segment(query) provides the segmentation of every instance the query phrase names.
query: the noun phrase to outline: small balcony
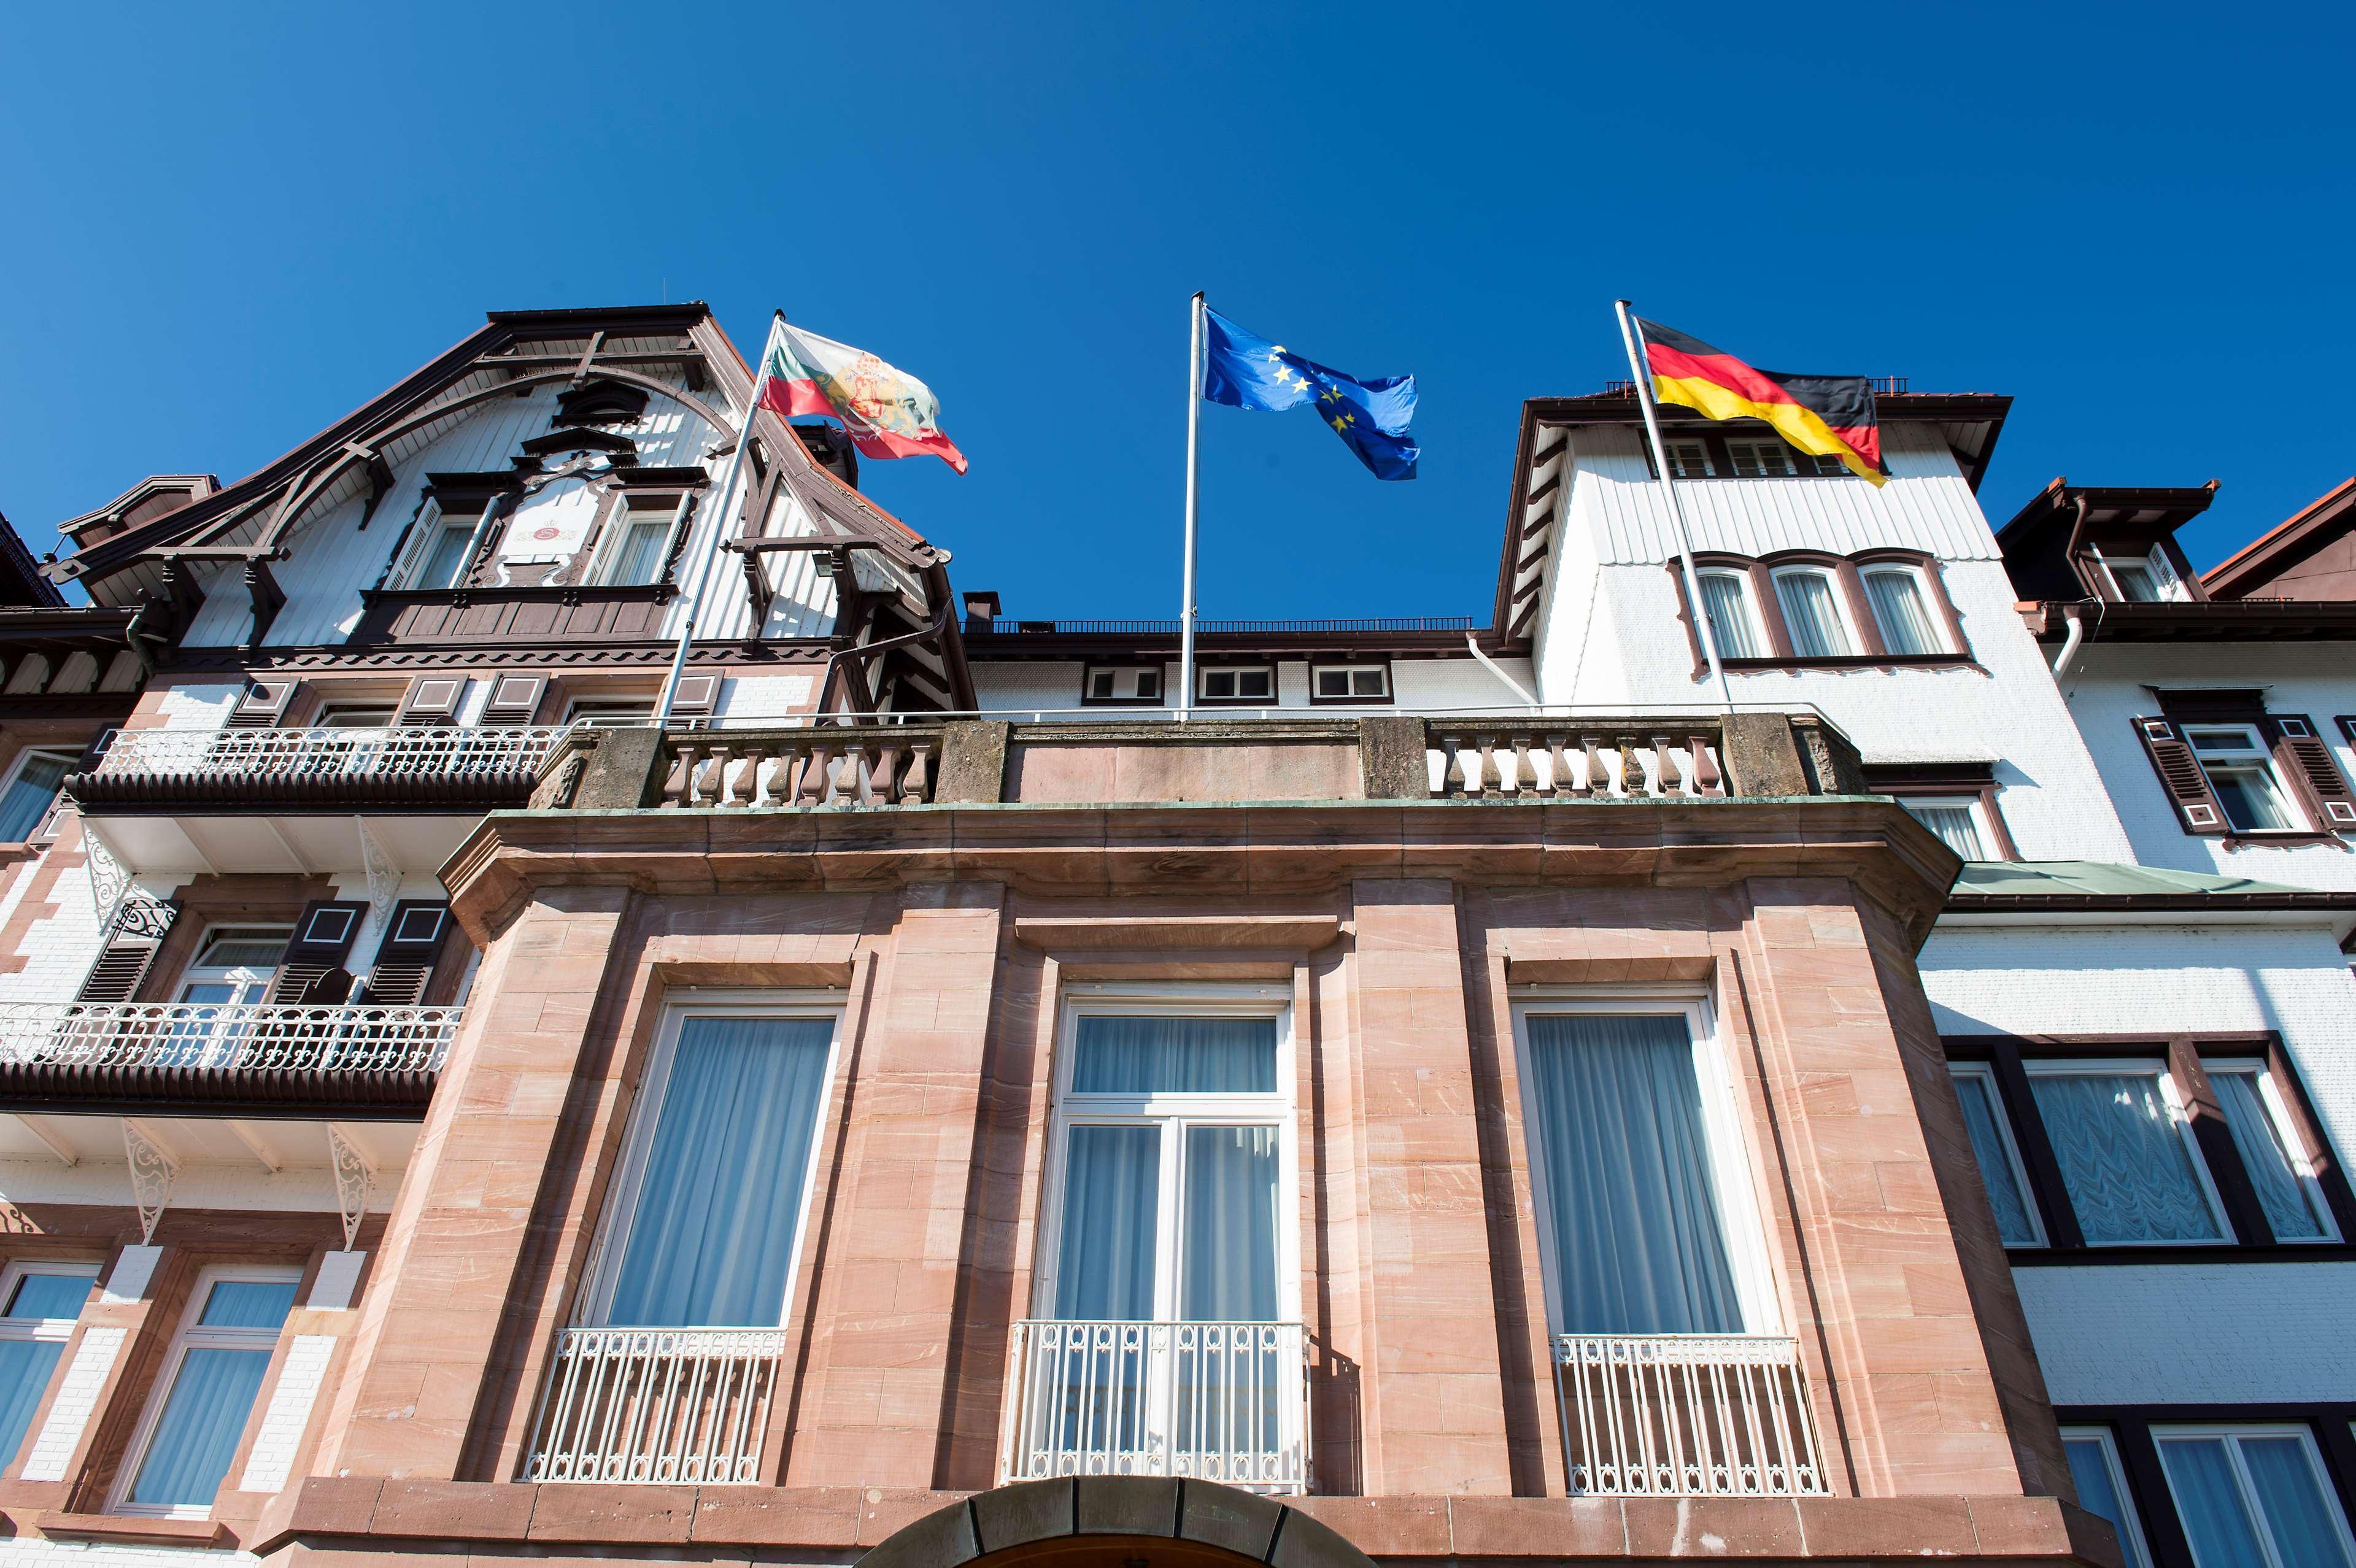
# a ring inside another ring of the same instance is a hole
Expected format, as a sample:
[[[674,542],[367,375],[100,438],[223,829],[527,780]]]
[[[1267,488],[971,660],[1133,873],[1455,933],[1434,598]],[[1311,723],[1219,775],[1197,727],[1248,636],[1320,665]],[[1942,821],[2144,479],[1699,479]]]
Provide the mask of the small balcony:
[[[1783,1497],[1825,1495],[1826,1488],[1805,1377],[1795,1340],[1783,1337],[1704,1334],[1667,1336],[1558,1336],[1552,1341],[1569,1491],[1574,1495]]]
[[[1075,1476],[1142,1476],[1194,1477],[1269,1494],[1303,1494],[1311,1479],[1305,1329],[1292,1323],[1026,1320],[1013,1325],[999,1479],[1001,1484]]]
[[[734,1327],[576,1327],[564,1330],[534,1419],[532,1442],[520,1479],[529,1482],[750,1484],[756,1482],[786,1337],[783,1329]]]

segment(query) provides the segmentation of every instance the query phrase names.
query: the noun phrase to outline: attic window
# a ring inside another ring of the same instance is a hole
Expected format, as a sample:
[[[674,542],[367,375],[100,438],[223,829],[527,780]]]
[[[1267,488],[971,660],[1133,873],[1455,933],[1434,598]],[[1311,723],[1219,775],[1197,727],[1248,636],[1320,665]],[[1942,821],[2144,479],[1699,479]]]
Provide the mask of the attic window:
[[[559,393],[557,411],[552,421],[552,428],[631,423],[642,417],[650,397],[645,390],[609,381],[592,381],[582,386]]]

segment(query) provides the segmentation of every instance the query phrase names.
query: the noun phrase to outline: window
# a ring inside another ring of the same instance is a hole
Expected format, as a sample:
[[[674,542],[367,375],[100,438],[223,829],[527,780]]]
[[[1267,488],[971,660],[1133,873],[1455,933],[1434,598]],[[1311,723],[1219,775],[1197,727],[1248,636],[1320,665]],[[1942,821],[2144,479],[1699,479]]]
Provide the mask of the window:
[[[828,1091],[838,1015],[830,1002],[798,1005],[690,1005],[666,1015],[633,1124],[604,1252],[610,1261],[592,1292],[591,1322],[621,1326],[775,1327],[782,1324],[815,1170],[819,1113]]]
[[[2011,1133],[1993,1070],[1987,1063],[1953,1063],[1951,1072],[1967,1132],[2003,1243],[2008,1247],[2042,1247],[2046,1242],[2030,1194],[2030,1187]]]
[[[1930,608],[1919,572],[1909,566],[1885,565],[1866,567],[1860,576],[1886,652],[1901,656],[1936,655],[1948,651]]]
[[[50,818],[58,803],[62,782],[79,755],[66,751],[27,750],[16,758],[5,791],[0,791],[0,843],[27,843],[44,837]]]
[[[1699,441],[1668,441],[1665,443],[1675,476],[1679,478],[1695,478],[1713,477],[1714,471],[1707,445]]]
[[[2261,1060],[2203,1062],[2203,1069],[2249,1180],[2255,1190],[2274,1240],[2279,1242],[2332,1241],[2340,1239],[2319,1182],[2270,1071]]]
[[[1588,1004],[1534,1001],[1516,1006],[1516,1021],[1539,1230],[1547,1253],[1556,1330],[1569,1335],[1772,1332],[1756,1221],[1731,1101],[1701,1004],[1633,1000]]]
[[[2032,1061],[2026,1066],[2037,1107],[2061,1170],[2064,1187],[2084,1240],[2091,1246],[2217,1243],[2233,1239],[2217,1195],[2196,1145],[2177,1090],[2163,1063],[2134,1060]]]
[[[2154,603],[2179,600],[2186,596],[2163,548],[2156,546],[2144,555],[2097,555],[2100,570],[2107,576],[2119,600],[2133,603]]]
[[[1131,703],[1158,704],[1162,698],[1162,671],[1158,667],[1087,667],[1083,690],[1085,701],[1092,703]]]
[[[251,1420],[283,1325],[294,1302],[300,1272],[293,1269],[209,1269],[200,1276],[182,1324],[168,1350],[146,1413],[134,1441],[115,1504],[117,1511],[166,1517],[206,1518]]]
[[[1389,669],[1386,664],[1363,665],[1317,665],[1312,669],[1312,692],[1316,700],[1379,700],[1389,696]]]
[[[370,728],[391,726],[395,721],[398,712],[396,705],[370,703],[346,703],[323,705],[312,727],[322,728]]]
[[[460,585],[468,562],[475,535],[480,521],[480,517],[450,517],[437,510],[429,526],[416,568],[406,586],[412,590],[440,590]]]
[[[2152,1432],[2169,1487],[2198,1568],[2346,1568],[2356,1562],[2356,1548],[2322,1468],[2311,1433],[2303,1425],[2234,1427],[2153,1427]]]
[[[581,697],[568,703],[563,723],[602,726],[629,725],[651,721],[657,699],[649,696],[634,697]]]
[[[608,585],[643,585],[656,583],[661,575],[673,521],[673,511],[626,508],[619,510],[614,521],[614,539],[606,553],[600,581]]]
[[[2112,1432],[2102,1426],[2063,1426],[2060,1431],[2081,1506],[2111,1523],[2120,1541],[2126,1568],[2148,1568],[2150,1560]]]
[[[2293,816],[2266,747],[2254,726],[2247,725],[2187,725],[2182,732],[2233,831],[2245,832],[2297,831],[2301,823]]]
[[[1983,829],[1983,803],[1977,797],[1963,796],[1900,796],[1899,804],[1965,861],[1992,861],[2002,857],[1993,853],[1993,835]]]
[[[1269,665],[1205,668],[1198,672],[1200,699],[1207,701],[1272,701],[1275,694],[1274,670]]]
[[[26,1436],[99,1270],[95,1264],[16,1264],[0,1275],[0,1466],[12,1463]]]
[[[178,1001],[229,1004],[262,1002],[293,934],[290,927],[220,927],[207,932],[198,954],[183,975]]]
[[[1802,659],[1852,657],[1856,649],[1839,606],[1838,592],[1831,572],[1811,568],[1785,568],[1772,574],[1776,596],[1794,655]]]
[[[1751,478],[1773,477],[1795,477],[1800,472],[1793,460],[1794,455],[1782,442],[1772,440],[1730,441],[1726,444],[1735,477]]]
[[[1738,571],[1713,570],[1697,573],[1701,594],[1712,635],[1721,659],[1752,659],[1769,657],[1769,650],[1753,608],[1748,573]]]

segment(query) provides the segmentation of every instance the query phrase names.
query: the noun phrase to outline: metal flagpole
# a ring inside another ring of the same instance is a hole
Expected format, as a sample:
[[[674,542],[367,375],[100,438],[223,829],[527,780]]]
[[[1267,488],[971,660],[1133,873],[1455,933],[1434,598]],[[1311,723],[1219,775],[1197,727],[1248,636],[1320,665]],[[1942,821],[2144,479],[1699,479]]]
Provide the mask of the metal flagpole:
[[[684,618],[672,660],[652,721],[657,727],[666,725],[671,714],[677,685],[684,671],[713,562],[723,551],[727,528],[743,500],[736,494],[739,478],[745,472],[755,418],[760,404],[769,357],[768,348],[775,336],[774,320],[769,338],[765,339],[760,368],[754,378],[750,400],[740,424],[734,451],[722,492],[722,501],[710,542],[698,569],[694,585],[684,606]]]
[[[1191,319],[1181,629],[1182,644],[1182,681],[1178,712],[1183,722],[1193,707],[1194,688],[1195,573],[1197,526],[1199,415],[1201,401],[1205,295],[1201,290],[1193,295],[1189,310]]]
[[[1635,389],[1661,484],[1667,498],[1676,530],[1687,596],[1708,665],[1723,706],[1730,714],[1733,707],[1730,688],[1704,600],[1701,596],[1687,522],[1661,431],[1652,391],[1650,368],[1631,315],[1630,300],[1615,300],[1615,309],[1628,356]]]

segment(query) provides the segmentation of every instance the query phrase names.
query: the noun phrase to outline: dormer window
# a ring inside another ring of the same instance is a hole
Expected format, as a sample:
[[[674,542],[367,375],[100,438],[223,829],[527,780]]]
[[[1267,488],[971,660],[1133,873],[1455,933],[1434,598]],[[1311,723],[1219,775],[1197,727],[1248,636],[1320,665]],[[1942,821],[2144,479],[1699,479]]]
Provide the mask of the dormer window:
[[[2182,585],[2161,547],[2155,547],[2144,554],[2102,553],[2097,557],[2098,565],[2118,601],[2129,603],[2155,603],[2177,601],[2186,597]]]
[[[1678,479],[1848,478],[1851,472],[1837,458],[1806,454],[1767,434],[1729,435],[1714,433],[1677,435],[1665,439],[1673,475]],[[1747,427],[1739,423],[1731,427],[1739,433]]]

